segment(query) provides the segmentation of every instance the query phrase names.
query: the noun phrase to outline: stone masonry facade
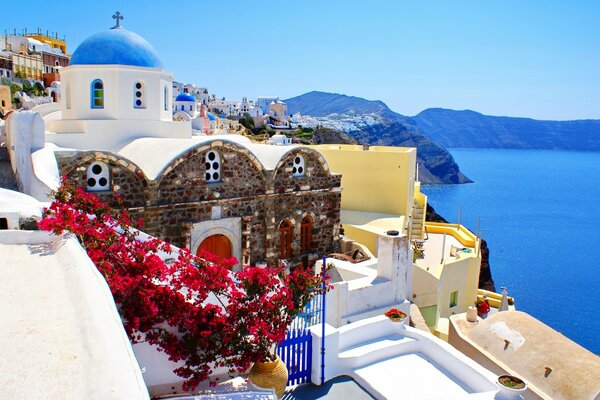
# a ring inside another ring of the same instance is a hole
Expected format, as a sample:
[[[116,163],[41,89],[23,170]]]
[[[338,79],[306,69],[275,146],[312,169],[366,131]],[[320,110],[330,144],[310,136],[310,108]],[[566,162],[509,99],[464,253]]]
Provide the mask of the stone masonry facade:
[[[168,241],[179,247],[190,247],[192,226],[196,223],[217,218],[241,218],[241,263],[251,265],[264,260],[271,266],[277,265],[280,255],[280,223],[286,219],[292,224],[291,264],[309,261],[326,254],[338,251],[339,239],[341,188],[341,175],[331,173],[323,157],[316,150],[305,148],[293,148],[281,158],[274,169],[267,171],[250,150],[234,143],[216,140],[192,148],[166,165],[155,179],[148,179],[140,167],[117,154],[101,151],[59,151],[56,155],[61,174],[86,189],[88,167],[94,162],[103,162],[108,166],[110,173],[110,190],[94,193],[110,204],[115,205],[114,194],[119,193],[132,218],[144,218],[144,232]],[[219,182],[206,183],[206,155],[210,150],[218,152],[221,159],[221,178]],[[302,255],[301,246],[301,222],[307,215],[312,222],[310,252]],[[305,175],[297,178],[292,173],[292,161],[297,154],[305,159]]]

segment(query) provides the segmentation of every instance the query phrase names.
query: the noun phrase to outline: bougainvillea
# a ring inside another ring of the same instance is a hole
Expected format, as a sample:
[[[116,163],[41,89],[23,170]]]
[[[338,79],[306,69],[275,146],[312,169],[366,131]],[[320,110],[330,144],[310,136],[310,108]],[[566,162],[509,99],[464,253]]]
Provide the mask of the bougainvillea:
[[[231,272],[235,259],[221,260],[209,254],[197,257],[185,249],[174,251],[168,243],[152,237],[141,237],[138,230],[134,229],[126,210],[113,209],[93,195],[64,181],[54,195],[55,199],[40,222],[40,228],[59,234],[69,232],[77,236],[89,256],[107,281],[120,312],[126,332],[133,343],[145,341],[156,346],[167,354],[170,360],[182,364],[174,372],[185,379],[184,389],[189,391],[208,378],[215,368],[226,367],[231,373],[246,370],[252,363],[269,358],[272,345],[282,340],[291,321],[321,288],[324,281],[308,269],[297,266],[288,275],[280,268],[263,268],[243,267],[239,272]],[[140,227],[140,220],[135,226]]]

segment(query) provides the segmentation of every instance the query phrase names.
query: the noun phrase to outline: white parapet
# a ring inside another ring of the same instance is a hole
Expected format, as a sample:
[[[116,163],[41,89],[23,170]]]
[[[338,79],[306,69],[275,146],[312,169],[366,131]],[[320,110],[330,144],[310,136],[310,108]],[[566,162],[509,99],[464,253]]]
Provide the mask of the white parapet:
[[[323,325],[311,326],[312,342],[312,364],[311,379],[314,384],[320,385],[322,377],[327,381],[342,375],[349,375],[377,399],[409,398],[414,399],[436,398],[477,399],[497,399],[498,388],[495,383],[496,376],[458,351],[448,344],[428,333],[409,327],[405,323],[393,322],[383,315],[359,321],[339,328],[326,324],[323,336]],[[400,391],[398,387],[398,382],[405,382]],[[323,341],[325,352],[322,356]]]

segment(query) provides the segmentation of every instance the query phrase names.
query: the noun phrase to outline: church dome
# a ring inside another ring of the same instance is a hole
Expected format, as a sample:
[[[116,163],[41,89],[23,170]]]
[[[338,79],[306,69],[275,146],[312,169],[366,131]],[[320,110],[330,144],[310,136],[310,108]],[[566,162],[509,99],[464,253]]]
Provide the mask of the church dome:
[[[175,100],[176,101],[182,101],[195,102],[196,100],[194,97],[186,93],[182,93],[178,95],[177,96]]]
[[[116,27],[93,35],[82,42],[73,53],[70,61],[70,65],[123,65],[145,67],[161,69],[163,66],[155,50],[150,43],[140,36],[135,33],[131,32],[120,27]]]

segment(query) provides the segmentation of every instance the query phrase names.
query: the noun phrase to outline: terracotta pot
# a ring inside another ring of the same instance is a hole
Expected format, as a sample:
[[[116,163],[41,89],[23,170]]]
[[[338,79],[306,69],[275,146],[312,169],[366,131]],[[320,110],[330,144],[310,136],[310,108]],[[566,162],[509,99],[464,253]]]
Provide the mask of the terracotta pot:
[[[263,388],[273,388],[280,399],[284,394],[288,378],[288,372],[286,367],[278,355],[276,360],[272,362],[257,362],[250,368],[249,378],[252,383]]]
[[[502,375],[498,377],[497,384],[499,386],[501,395],[503,399],[522,399],[521,395],[528,390],[527,384],[522,380],[518,378],[511,375]],[[521,383],[525,386],[521,388],[515,388],[504,385],[501,381],[503,379],[509,379],[515,382]]]

